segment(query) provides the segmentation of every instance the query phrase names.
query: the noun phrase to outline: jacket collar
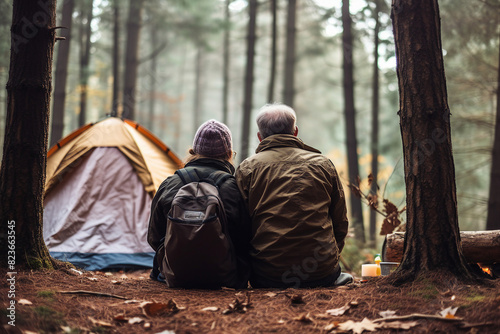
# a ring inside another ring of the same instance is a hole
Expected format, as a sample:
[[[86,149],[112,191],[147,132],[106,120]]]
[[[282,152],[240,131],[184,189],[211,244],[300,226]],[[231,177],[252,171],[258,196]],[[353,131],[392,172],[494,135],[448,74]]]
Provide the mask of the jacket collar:
[[[256,153],[258,153],[269,149],[281,147],[293,147],[313,152],[317,153],[321,153],[320,151],[314,148],[307,145],[300,139],[295,136],[286,134],[275,134],[277,135],[272,135],[268,137],[261,141],[256,150]]]
[[[206,167],[215,169],[225,171],[233,175],[235,171],[235,168],[230,162],[223,160],[207,158],[200,158],[189,162],[184,166],[187,167]]]

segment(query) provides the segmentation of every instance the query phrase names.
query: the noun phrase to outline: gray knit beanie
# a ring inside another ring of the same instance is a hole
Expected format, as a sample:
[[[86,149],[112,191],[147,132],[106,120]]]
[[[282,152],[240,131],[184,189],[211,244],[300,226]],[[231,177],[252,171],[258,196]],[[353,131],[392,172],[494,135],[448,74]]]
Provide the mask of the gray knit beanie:
[[[229,159],[232,155],[232,137],[231,132],[226,125],[213,119],[202,124],[198,129],[194,137],[192,150],[197,154],[208,157]]]

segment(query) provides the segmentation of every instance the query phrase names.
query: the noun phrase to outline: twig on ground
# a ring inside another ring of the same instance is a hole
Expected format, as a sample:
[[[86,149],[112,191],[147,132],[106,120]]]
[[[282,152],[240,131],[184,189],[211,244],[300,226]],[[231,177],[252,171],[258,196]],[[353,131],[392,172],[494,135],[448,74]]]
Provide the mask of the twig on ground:
[[[385,318],[381,318],[373,320],[373,322],[379,322],[388,321],[401,320],[417,318],[427,318],[440,320],[449,321],[462,321],[465,319],[457,317],[449,318],[448,318],[437,315],[432,315],[415,313],[413,314],[401,316],[394,316]]]
[[[58,291],[58,293],[65,294],[86,294],[91,295],[104,297],[108,297],[126,300],[130,299],[128,297],[124,297],[122,296],[105,293],[99,292],[90,291],[80,290],[77,290],[73,291]]]

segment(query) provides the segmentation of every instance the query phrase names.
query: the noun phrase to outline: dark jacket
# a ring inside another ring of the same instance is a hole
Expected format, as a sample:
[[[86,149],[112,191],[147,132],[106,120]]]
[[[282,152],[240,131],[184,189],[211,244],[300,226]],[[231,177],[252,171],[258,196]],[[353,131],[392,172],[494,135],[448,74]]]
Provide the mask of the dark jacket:
[[[229,236],[233,244],[238,261],[239,267],[239,287],[246,287],[246,283],[249,274],[248,261],[248,252],[250,233],[250,219],[244,203],[234,178],[228,178],[219,188],[219,193],[223,203],[227,218]],[[172,202],[179,189],[184,185],[179,176],[175,174],[166,179],[160,186],[152,202],[151,213],[148,231],[148,241],[152,248],[156,251],[160,248],[165,237],[168,212],[170,211]],[[187,163],[185,167],[195,167],[198,175],[202,178],[206,178],[213,172],[218,170],[233,174],[235,169],[229,162],[215,159],[201,158]],[[158,263],[161,263],[163,255],[157,253]]]
[[[315,149],[308,146],[295,136],[289,135],[271,135],[260,142],[255,154],[242,162],[236,172],[236,180],[246,203],[252,220],[251,261],[255,276],[279,282],[289,283],[299,280],[304,282],[319,280],[333,274],[338,262],[348,230],[344,192],[336,170],[332,162]]]

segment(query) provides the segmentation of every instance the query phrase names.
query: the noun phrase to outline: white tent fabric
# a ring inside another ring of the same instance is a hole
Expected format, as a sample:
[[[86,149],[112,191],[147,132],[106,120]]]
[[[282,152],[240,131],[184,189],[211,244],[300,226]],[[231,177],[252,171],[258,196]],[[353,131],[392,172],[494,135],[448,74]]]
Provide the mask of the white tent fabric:
[[[152,266],[153,251],[147,242],[147,230],[152,198],[145,190],[135,170],[125,156],[115,147],[97,147],[62,176],[57,186],[46,195],[44,207],[44,233],[45,243],[54,257],[71,262],[76,265],[88,270],[107,268],[118,268],[132,265],[143,266]]]

